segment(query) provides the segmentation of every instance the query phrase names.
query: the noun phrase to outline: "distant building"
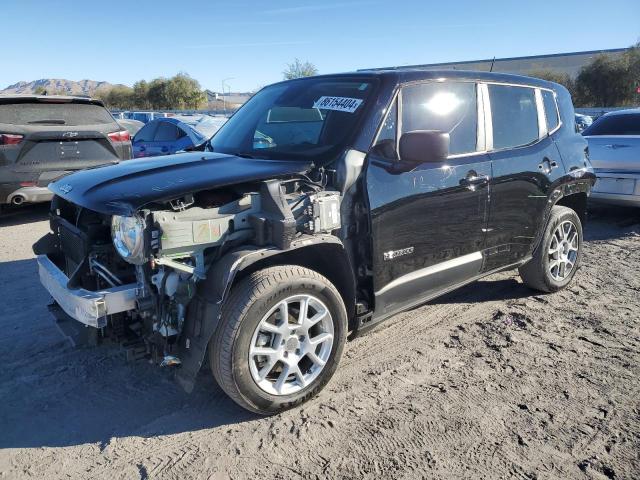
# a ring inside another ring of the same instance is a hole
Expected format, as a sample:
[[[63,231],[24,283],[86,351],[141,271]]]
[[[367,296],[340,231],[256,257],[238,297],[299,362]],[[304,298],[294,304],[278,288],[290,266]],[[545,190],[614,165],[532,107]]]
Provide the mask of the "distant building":
[[[379,70],[399,68],[412,68],[430,70],[471,70],[490,71],[493,62],[493,72],[510,73],[524,75],[534,71],[549,70],[575,77],[580,72],[581,68],[589,63],[600,54],[618,56],[629,49],[625,48],[588,51],[542,55],[505,58],[488,59],[467,61],[417,65],[406,65],[394,67],[378,68],[372,70]]]

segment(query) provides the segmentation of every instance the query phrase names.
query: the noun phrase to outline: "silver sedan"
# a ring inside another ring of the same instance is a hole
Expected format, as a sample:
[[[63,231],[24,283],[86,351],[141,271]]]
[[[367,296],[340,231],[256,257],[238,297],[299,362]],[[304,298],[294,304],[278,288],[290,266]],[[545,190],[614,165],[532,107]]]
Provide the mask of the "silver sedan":
[[[590,159],[596,173],[597,179],[591,195],[592,200],[605,203],[640,207],[640,109],[631,109],[612,112],[603,115],[582,133],[588,141]]]

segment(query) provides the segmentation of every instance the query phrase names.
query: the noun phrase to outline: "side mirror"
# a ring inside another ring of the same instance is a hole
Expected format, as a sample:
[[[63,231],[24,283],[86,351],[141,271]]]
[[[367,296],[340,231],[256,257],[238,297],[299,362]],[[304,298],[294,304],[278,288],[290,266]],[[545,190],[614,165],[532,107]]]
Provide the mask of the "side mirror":
[[[423,163],[438,163],[446,161],[449,154],[450,137],[448,133],[432,130],[418,130],[408,132],[402,135],[400,139],[399,148],[400,162],[408,166],[416,166]]]

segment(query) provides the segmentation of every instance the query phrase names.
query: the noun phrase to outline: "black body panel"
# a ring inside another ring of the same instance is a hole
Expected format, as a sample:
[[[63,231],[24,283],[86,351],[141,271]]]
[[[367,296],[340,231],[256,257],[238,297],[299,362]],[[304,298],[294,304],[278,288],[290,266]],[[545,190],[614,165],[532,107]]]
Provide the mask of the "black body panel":
[[[142,160],[138,159],[116,165],[81,171],[52,183],[49,187],[55,194],[71,202],[97,212],[108,214],[129,215],[149,203],[166,200],[207,189],[305,172],[310,168],[310,164],[305,162],[264,160],[243,158],[222,154],[194,152]]]
[[[441,289],[478,274],[482,265],[468,256],[469,262],[462,262],[449,270],[445,275],[430,271],[428,267],[481,251],[484,247],[489,195],[487,185],[480,185],[472,189],[463,185],[464,179],[471,175],[491,177],[491,164],[486,153],[453,159],[445,166],[424,164],[409,172],[397,174],[389,172],[389,162],[370,160],[366,175],[372,228],[374,285],[377,299],[375,315],[384,315],[416,302],[416,297],[427,297],[435,290]],[[391,252],[408,248],[413,250],[395,259],[389,257]],[[421,271],[425,274],[415,274]]]

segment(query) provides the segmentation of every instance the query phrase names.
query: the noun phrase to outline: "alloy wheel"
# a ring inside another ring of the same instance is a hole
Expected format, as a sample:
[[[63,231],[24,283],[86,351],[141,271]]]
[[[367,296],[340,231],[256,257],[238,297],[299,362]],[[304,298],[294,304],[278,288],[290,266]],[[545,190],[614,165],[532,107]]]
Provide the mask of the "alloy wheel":
[[[579,237],[577,229],[573,222],[566,220],[561,223],[555,230],[548,250],[549,262],[549,272],[554,280],[558,281],[562,281],[568,277],[575,267],[579,248]]]
[[[279,302],[261,319],[253,335],[249,349],[249,366],[253,380],[264,391],[273,395],[288,395],[296,393],[312,383],[317,379],[330,357],[334,339],[334,328],[330,311],[322,301],[311,295],[303,294],[289,297]]]

